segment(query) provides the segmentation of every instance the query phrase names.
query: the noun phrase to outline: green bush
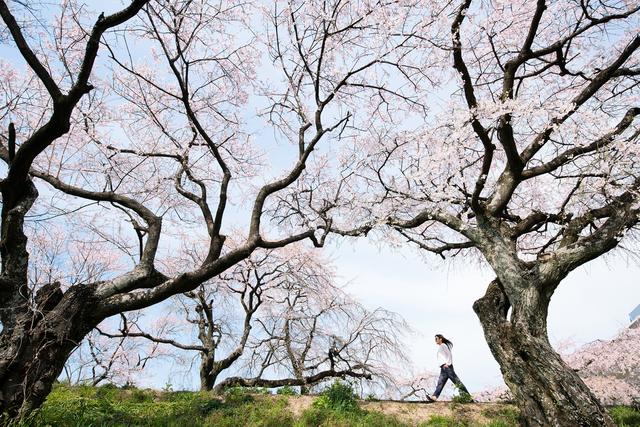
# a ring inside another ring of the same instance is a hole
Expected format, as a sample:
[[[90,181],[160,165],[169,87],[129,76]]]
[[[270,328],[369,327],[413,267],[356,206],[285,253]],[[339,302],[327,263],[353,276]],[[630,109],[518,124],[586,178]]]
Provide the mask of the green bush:
[[[318,398],[314,401],[313,405],[318,408],[327,409],[346,412],[351,411],[356,411],[359,409],[357,404],[356,397],[351,384],[347,382],[343,382],[336,380],[331,386],[324,390]]]
[[[393,416],[387,415],[380,412],[370,411],[363,411],[363,417],[358,425],[362,426],[373,427],[401,427],[406,425],[401,422]]]
[[[132,389],[131,392],[130,397],[130,401],[136,403],[140,403],[153,401],[153,396],[149,393],[139,389]]]
[[[43,407],[22,424],[26,426],[140,426],[164,426],[203,425],[204,417],[221,406],[221,401],[208,394],[187,392],[158,394],[152,390],[126,389],[115,389],[111,387],[93,387],[81,386],[73,387],[57,385],[47,399]]]
[[[278,389],[277,392],[278,395],[282,395],[291,396],[298,395],[298,392],[292,387],[287,385]]]
[[[319,407],[317,405],[313,405],[303,412],[300,419],[296,425],[298,427],[312,427],[324,425],[327,420],[332,417],[333,411],[328,409]]]
[[[253,401],[254,397],[250,394],[248,389],[240,387],[233,387],[225,390],[225,403],[232,405],[241,405]]]
[[[134,383],[127,380],[121,387],[121,389],[126,390],[136,389],[136,387]]]
[[[472,397],[469,393],[463,392],[461,392],[457,395],[453,396],[452,401],[452,402],[457,403],[465,404],[468,403],[472,403],[474,402]]]
[[[121,392],[118,387],[112,384],[106,384],[101,386],[96,389],[94,394],[95,398],[99,399],[114,400],[117,395]]]
[[[282,397],[275,399],[265,396],[260,396],[251,400],[250,404],[241,404],[224,406],[210,413],[203,425],[221,427],[244,426],[277,427],[294,427],[294,419],[292,413],[288,410],[286,398]]]
[[[630,407],[618,406],[614,406],[609,409],[610,414],[614,420],[617,426],[622,427],[636,427],[640,426],[640,410],[635,408]]]
[[[112,390],[117,390],[118,388],[119,387],[115,384],[111,383],[104,383],[98,387],[99,389]]]
[[[303,412],[302,416],[295,426],[304,427],[331,426],[356,427],[398,427],[406,425],[397,419],[391,416],[375,411],[367,411],[360,409],[357,403],[356,397],[351,384],[339,381],[335,381],[332,385],[325,389],[316,399],[310,408]]]

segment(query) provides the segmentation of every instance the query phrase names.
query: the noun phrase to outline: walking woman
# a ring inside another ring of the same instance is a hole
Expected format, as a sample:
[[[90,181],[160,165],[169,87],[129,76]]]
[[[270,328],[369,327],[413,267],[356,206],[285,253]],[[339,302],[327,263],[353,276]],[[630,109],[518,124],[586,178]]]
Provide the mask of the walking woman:
[[[451,350],[454,344],[442,335],[438,333],[435,337],[435,341],[438,346],[437,359],[441,369],[440,374],[435,392],[429,398],[434,401],[438,399],[440,394],[448,379],[450,379],[457,387],[460,391],[460,393],[469,394],[468,391],[456,374],[452,362],[452,355]]]

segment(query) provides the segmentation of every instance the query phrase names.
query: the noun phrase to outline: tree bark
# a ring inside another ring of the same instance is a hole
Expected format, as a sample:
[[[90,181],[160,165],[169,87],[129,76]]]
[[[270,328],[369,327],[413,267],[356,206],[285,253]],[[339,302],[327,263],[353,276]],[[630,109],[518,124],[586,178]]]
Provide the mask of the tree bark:
[[[262,378],[253,378],[229,377],[216,385],[214,391],[218,393],[223,392],[225,388],[232,387],[263,387],[270,388],[286,386],[297,386],[312,385],[324,380],[332,378],[362,378],[370,380],[372,377],[370,373],[357,372],[349,370],[337,371],[331,369],[318,372],[317,373],[301,379],[297,378],[266,379]]]
[[[81,286],[70,289],[63,296],[58,284],[43,287],[36,297],[37,307],[21,316],[18,325],[29,325],[29,327],[18,327],[13,329],[11,334],[3,334],[3,341],[0,354],[0,413],[5,422],[11,419],[16,420],[28,414],[42,404],[51,390],[54,383],[62,371],[66,360],[83,338],[96,324],[95,319],[91,319],[91,300],[92,292],[88,286]]]
[[[309,392],[309,388],[305,381],[306,381],[305,378],[304,374],[301,369],[300,369],[298,364],[294,364],[294,373],[295,377],[300,383],[300,395],[307,395]]]
[[[613,421],[605,409],[576,373],[566,364],[550,345],[547,335],[547,312],[550,295],[545,298],[538,288],[532,286],[523,291],[516,302],[512,305],[498,280],[494,280],[488,287],[486,294],[475,302],[473,307],[481,322],[487,342],[496,360],[499,364],[506,383],[510,389],[521,412],[520,424],[524,426],[614,426]],[[509,308],[513,311],[509,317]]]
[[[211,391],[213,388],[217,377],[217,373],[213,374],[214,360],[209,355],[205,353],[201,353],[200,376],[200,391]]]

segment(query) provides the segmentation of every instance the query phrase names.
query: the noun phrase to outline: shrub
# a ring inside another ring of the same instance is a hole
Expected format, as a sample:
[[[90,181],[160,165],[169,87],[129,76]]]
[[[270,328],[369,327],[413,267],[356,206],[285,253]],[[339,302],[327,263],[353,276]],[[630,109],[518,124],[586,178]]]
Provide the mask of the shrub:
[[[121,389],[125,390],[136,389],[136,387],[134,383],[127,380],[121,387]]]
[[[318,408],[323,408],[341,412],[356,411],[359,409],[357,404],[356,397],[351,384],[347,382],[343,382],[336,380],[330,387],[324,390],[318,398],[314,401],[313,405]]]
[[[95,398],[100,399],[112,400],[120,394],[120,389],[116,386],[110,383],[108,383],[99,387],[95,389],[95,395],[94,393]]]
[[[118,388],[119,387],[115,384],[111,383],[105,383],[101,385],[97,388],[104,390],[117,390]]]
[[[296,390],[293,387],[286,385],[277,390],[277,395],[293,396],[298,394]]]
[[[313,407],[303,412],[301,419],[294,425],[297,427],[335,426],[346,427],[404,427],[406,425],[394,417],[379,412],[359,410],[355,411],[337,411],[325,408]]]
[[[288,410],[286,398],[282,397],[275,399],[266,397],[258,397],[247,403],[228,406],[223,406],[217,410],[213,411],[202,425],[221,427],[249,426],[272,427],[292,427],[294,424],[294,418],[291,412]]]
[[[247,389],[240,387],[232,387],[225,390],[225,403],[232,405],[240,405],[245,403],[252,402],[254,399]]]
[[[203,417],[221,406],[220,400],[213,398],[210,394],[193,392],[169,393],[160,395],[161,399],[156,399],[158,393],[148,390],[131,389],[125,390],[99,387],[99,388],[84,386],[71,387],[58,385],[54,389],[41,409],[30,419],[23,422],[20,426],[125,426],[161,426],[204,425]]]
[[[363,413],[361,420],[358,425],[369,427],[402,427],[406,425],[391,415],[387,415],[380,412],[370,411],[362,411]]]
[[[622,406],[614,406],[609,409],[609,411],[616,424],[620,427],[625,427],[640,426],[640,410],[635,408]]]
[[[153,400],[153,396],[150,393],[143,390],[137,389],[132,389],[131,392],[130,397],[130,401],[135,403],[139,403],[148,402]]]
[[[452,398],[452,402],[457,403],[465,404],[466,403],[472,403],[474,402],[472,396],[468,393],[464,392],[460,392],[460,393]]]
[[[331,425],[327,420],[334,415],[333,411],[325,408],[321,408],[315,405],[315,401],[313,406],[303,412],[301,417],[297,425],[301,427],[306,427],[326,425]]]

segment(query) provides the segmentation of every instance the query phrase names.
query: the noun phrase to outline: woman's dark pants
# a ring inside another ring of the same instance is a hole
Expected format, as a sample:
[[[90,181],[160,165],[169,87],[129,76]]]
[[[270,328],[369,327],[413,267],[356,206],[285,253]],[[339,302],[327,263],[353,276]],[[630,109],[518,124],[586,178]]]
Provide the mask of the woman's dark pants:
[[[442,365],[436,389],[433,395],[438,398],[440,394],[446,383],[450,379],[457,387],[461,393],[469,394],[469,392],[461,381],[456,374],[454,370],[453,365],[446,366]]]

